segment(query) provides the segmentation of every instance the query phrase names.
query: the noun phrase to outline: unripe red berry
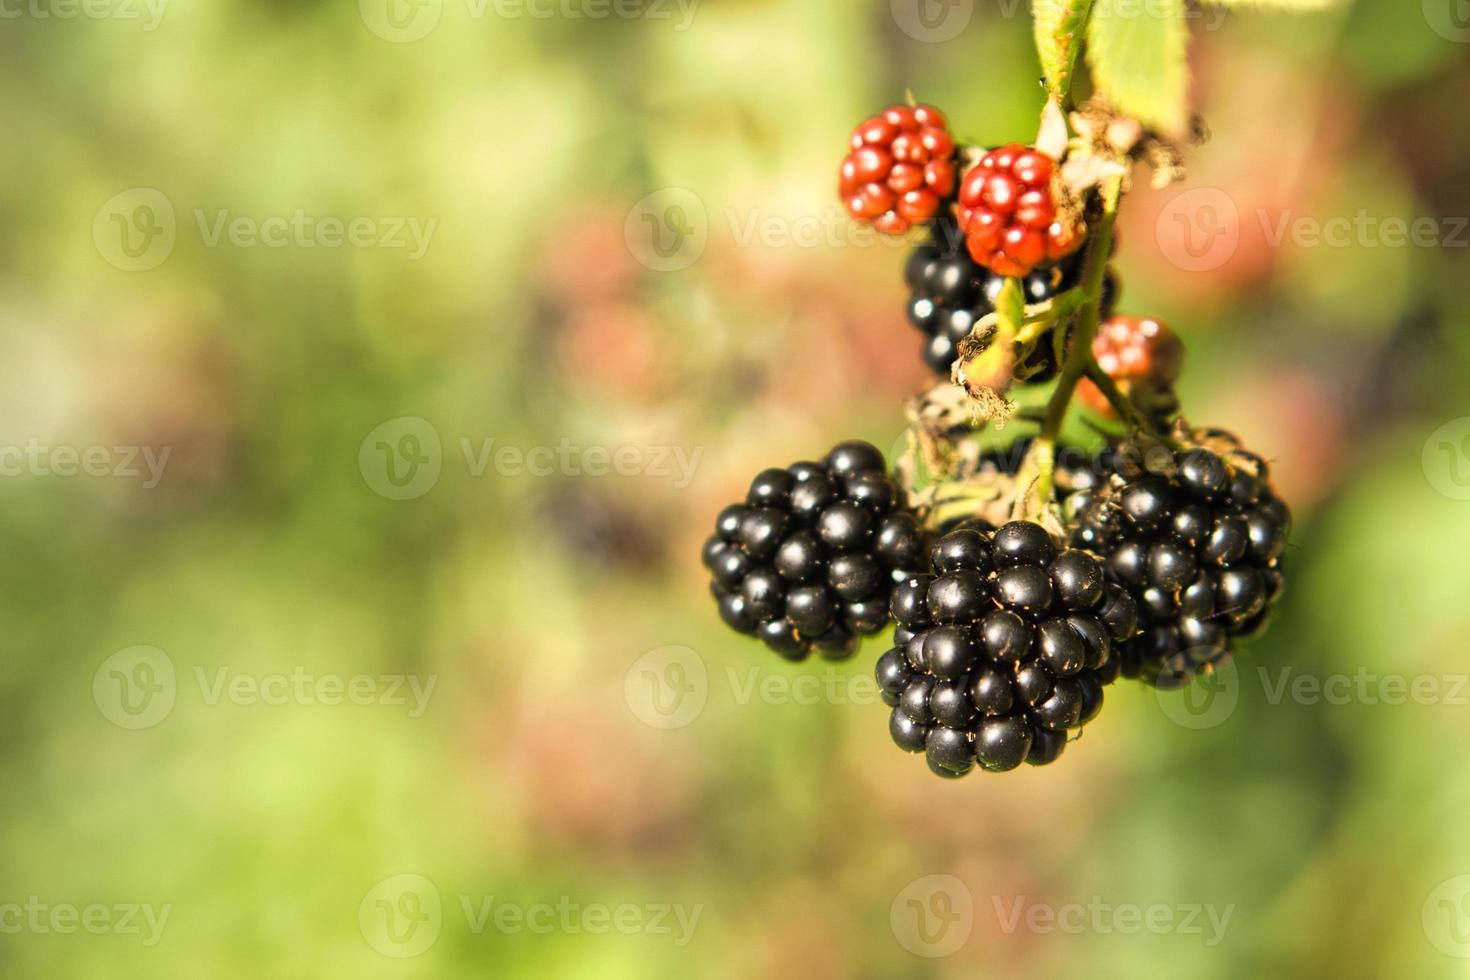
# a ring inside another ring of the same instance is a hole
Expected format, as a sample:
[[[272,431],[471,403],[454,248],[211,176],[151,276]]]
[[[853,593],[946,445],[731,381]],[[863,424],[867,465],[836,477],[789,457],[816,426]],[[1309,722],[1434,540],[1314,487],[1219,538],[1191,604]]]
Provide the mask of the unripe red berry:
[[[1135,387],[1145,385],[1158,390],[1170,388],[1177,379],[1182,367],[1184,348],[1177,336],[1163,322],[1150,318],[1120,316],[1113,316],[1099,326],[1092,345],[1093,355],[1104,372],[1115,381],[1124,394],[1131,394]],[[1109,417],[1115,417],[1114,411],[1101,391],[1090,381],[1084,379],[1079,386],[1079,395],[1090,409]]]
[[[931,221],[954,191],[956,174],[954,158],[955,144],[942,113],[928,105],[892,106],[858,126],[851,139],[851,150],[841,165],[839,187],[845,207],[854,219],[871,223],[883,234],[902,235],[913,226]]]
[[[1082,242],[1081,230],[1059,212],[1051,186],[1057,163],[1039,150],[1019,144],[1012,144],[989,151],[964,177],[959,192],[958,218],[971,256],[980,264],[1001,275],[1022,278],[1037,267],[1054,262],[1074,252]]]

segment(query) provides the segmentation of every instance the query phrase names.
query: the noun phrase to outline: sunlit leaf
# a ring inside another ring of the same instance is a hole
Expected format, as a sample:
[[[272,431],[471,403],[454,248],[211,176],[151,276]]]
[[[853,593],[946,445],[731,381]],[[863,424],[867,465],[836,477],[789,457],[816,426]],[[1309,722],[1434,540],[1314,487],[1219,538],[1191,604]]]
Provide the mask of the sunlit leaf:
[[[1188,29],[1185,20],[1184,0],[1096,0],[1089,23],[1087,54],[1096,86],[1116,108],[1153,128],[1171,132],[1183,131],[1188,117],[1187,97],[1189,76],[1187,62]]]
[[[1064,101],[1071,84],[1083,38],[1083,25],[1095,0],[1032,0],[1036,44],[1049,91],[1060,101]]]

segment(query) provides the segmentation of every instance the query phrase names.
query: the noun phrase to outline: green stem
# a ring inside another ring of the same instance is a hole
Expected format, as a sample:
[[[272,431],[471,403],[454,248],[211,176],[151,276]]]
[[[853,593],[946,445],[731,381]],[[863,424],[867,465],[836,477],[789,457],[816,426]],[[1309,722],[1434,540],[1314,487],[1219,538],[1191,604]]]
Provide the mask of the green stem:
[[[1093,362],[1092,345],[1099,321],[1103,286],[1108,259],[1111,253],[1113,230],[1122,183],[1121,177],[1114,177],[1101,188],[1102,210],[1092,235],[1084,266],[1081,302],[1067,355],[1056,386],[1044,410],[1041,431],[1031,449],[1029,464],[1036,474],[1031,489],[1019,495],[1016,502],[1017,517],[1028,517],[1040,513],[1051,499],[1054,476],[1056,446],[1062,425],[1078,384]],[[1059,322],[1056,329],[1065,329],[1065,324]]]

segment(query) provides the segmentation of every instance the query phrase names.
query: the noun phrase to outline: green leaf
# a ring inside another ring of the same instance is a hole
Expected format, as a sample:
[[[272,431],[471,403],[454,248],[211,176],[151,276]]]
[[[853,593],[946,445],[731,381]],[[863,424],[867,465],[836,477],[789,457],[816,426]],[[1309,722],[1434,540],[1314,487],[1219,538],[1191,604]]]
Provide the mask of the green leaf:
[[[1049,92],[1060,102],[1065,105],[1082,44],[1084,26],[1094,0],[1032,0],[1035,41]]]
[[[1155,129],[1176,133],[1184,131],[1188,117],[1188,84],[1187,47],[1189,38],[1185,17],[1185,0],[1096,0],[1088,28],[1087,54],[1096,86],[1118,110]]]
[[[1306,12],[1328,10],[1342,5],[1343,0],[1199,0],[1206,5],[1239,8],[1252,8]]]

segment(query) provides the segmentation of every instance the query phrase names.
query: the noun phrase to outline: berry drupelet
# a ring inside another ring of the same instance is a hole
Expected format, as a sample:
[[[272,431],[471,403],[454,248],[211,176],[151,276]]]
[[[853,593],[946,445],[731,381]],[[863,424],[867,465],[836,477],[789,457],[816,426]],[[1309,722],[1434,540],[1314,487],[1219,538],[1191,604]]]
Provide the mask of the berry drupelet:
[[[931,548],[929,571],[911,576],[893,591],[891,610],[897,624],[893,647],[878,660],[875,672],[885,702],[891,706],[890,733],[901,749],[925,753],[929,768],[940,776],[959,777],[977,765],[992,772],[1012,769],[1025,762],[1040,766],[1054,761],[1064,749],[1068,734],[1098,715],[1105,686],[1119,675],[1113,646],[1134,634],[1137,612],[1126,590],[1106,582],[1101,562],[1080,550],[1058,550],[1041,525],[1017,520],[998,527],[974,519],[940,538]]]
[[[1213,430],[1194,433],[1197,445],[1175,453],[1168,475],[1144,471],[1128,453],[1113,451],[1102,456],[1098,486],[1078,490],[1066,503],[1077,524],[1072,543],[1104,555],[1108,580],[1126,588],[1139,607],[1141,633],[1120,648],[1123,675],[1142,678],[1161,687],[1182,687],[1200,670],[1225,661],[1236,639],[1258,636],[1267,625],[1271,604],[1283,586],[1281,563],[1290,527],[1290,512],[1270,487],[1268,465],[1228,433]]]
[[[956,180],[955,144],[942,113],[929,105],[897,106],[889,108],[862,123],[851,136],[851,151],[841,164],[839,190],[849,214],[856,220],[870,222],[883,234],[900,235],[933,219],[953,194]]]
[[[856,441],[839,444],[820,462],[799,462],[783,469],[766,469],[754,478],[744,503],[727,506],[717,517],[715,533],[704,545],[703,560],[713,577],[711,588],[724,622],[736,631],[758,637],[779,655],[792,660],[804,659],[813,647],[833,660],[852,655],[861,636],[879,632],[887,623],[890,594],[897,580],[923,563],[924,539],[920,523],[904,506],[900,490],[887,475],[883,456],[874,446]]]

